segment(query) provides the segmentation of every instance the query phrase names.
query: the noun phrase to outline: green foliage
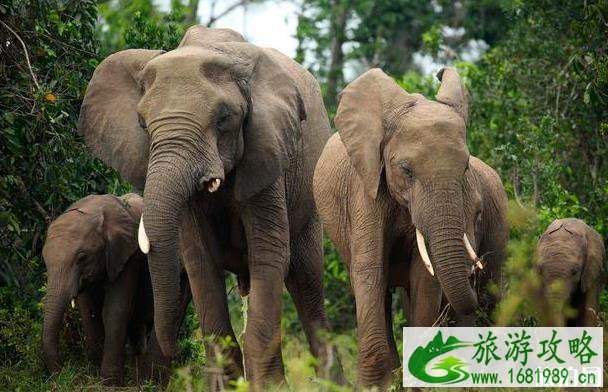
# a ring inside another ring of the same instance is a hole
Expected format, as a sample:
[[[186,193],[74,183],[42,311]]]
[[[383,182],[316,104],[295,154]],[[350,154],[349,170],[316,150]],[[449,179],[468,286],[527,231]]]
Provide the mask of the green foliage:
[[[117,51],[129,48],[156,49],[170,50],[177,47],[186,29],[196,23],[195,10],[192,3],[178,0],[171,1],[171,9],[169,13],[160,11],[153,0],[115,0],[102,3],[98,8],[103,23],[98,24],[96,33],[102,45],[101,54],[104,56]]]
[[[355,317],[356,311],[351,289],[349,276],[344,264],[340,258],[335,248],[329,239],[324,239],[325,263],[324,281],[325,299],[325,306],[326,312],[331,324],[333,331],[337,333],[344,333],[355,328],[356,324]]]
[[[608,101],[608,59],[600,54],[608,50],[606,19],[608,15],[608,1],[573,2],[529,1],[513,7],[514,25],[501,43],[490,51],[479,65],[462,65],[462,71],[469,80],[472,98],[472,115],[469,138],[472,151],[498,170],[504,180],[508,182],[511,196],[528,198],[538,207],[543,226],[558,217],[574,216],[585,220],[605,235],[608,235],[608,164],[605,159],[608,152],[608,115],[605,109]]]
[[[330,94],[337,94],[344,85],[343,70],[348,67],[362,72],[371,67],[379,67],[389,74],[396,76],[415,70],[414,53],[425,51],[439,58],[439,52],[446,52],[448,60],[452,60],[465,49],[470,39],[482,39],[491,46],[504,34],[506,14],[502,11],[510,6],[510,1],[476,0],[453,1],[383,0],[307,0],[300,3],[302,8],[298,16],[296,61],[305,64],[320,81],[327,108],[331,118],[335,112],[336,100]],[[443,31],[446,26],[456,29],[464,27],[464,33],[455,37],[445,37]]]
[[[91,75],[101,56],[97,52],[96,27],[97,7],[95,1],[26,0],[0,5],[0,19],[16,33],[26,46],[31,64],[31,73],[28,67],[24,50],[18,38],[0,23],[0,112],[0,277],[0,356],[3,366],[0,376],[0,389],[44,390],[47,379],[40,357],[41,337],[41,298],[44,293],[45,275],[41,252],[48,223],[73,202],[89,194],[124,193],[131,189],[116,173],[92,157],[76,130],[81,100]],[[186,27],[165,23],[165,19],[146,20],[139,13],[125,31],[125,45],[133,47],[172,47],[178,44]],[[67,391],[75,370],[69,366],[72,355],[75,363],[82,363],[84,352],[77,322],[67,322],[63,341],[67,341],[67,367],[52,381],[59,390],[65,380]],[[26,386],[14,384],[16,374],[28,374],[31,379]]]
[[[0,356],[4,365],[21,365],[39,368],[36,354],[40,325],[39,289],[44,286],[44,266],[40,255],[48,221],[62,212],[72,202],[90,193],[120,192],[126,189],[116,174],[89,155],[76,129],[81,96],[97,61],[94,36],[96,10],[94,1],[33,1],[14,1],[0,7],[0,19],[16,33],[0,23],[0,107],[0,225],[0,277],[0,303],[2,309],[10,309],[10,313],[0,314]],[[19,39],[26,45],[32,68],[28,68],[24,50]]]

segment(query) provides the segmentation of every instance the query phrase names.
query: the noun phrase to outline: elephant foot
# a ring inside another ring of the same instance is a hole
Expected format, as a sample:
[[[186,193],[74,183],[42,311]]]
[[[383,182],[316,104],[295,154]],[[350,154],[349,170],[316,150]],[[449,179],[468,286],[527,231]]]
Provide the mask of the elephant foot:
[[[114,387],[119,387],[124,386],[124,382],[122,372],[113,372],[103,371],[102,369],[101,376],[102,380],[102,384],[105,386]]]
[[[276,392],[285,390],[289,390],[288,385],[285,378],[278,378],[271,381],[266,380],[252,381],[250,388],[251,392],[265,392],[269,391]]]
[[[315,369],[318,377],[329,380],[333,383],[339,385],[347,385],[339,355],[336,348],[332,345],[326,345],[319,355],[320,363]]]
[[[136,367],[137,375],[137,383],[141,385],[149,381],[151,381],[164,387],[167,383],[169,378],[171,367],[171,361],[161,355],[153,355],[149,353],[145,353],[137,357],[137,363]]]
[[[395,366],[385,366],[384,369],[373,369],[373,372],[359,372],[359,377],[356,390],[359,391],[366,391],[375,388],[380,391],[385,391],[390,389],[394,386],[401,385],[401,369],[399,365],[397,365],[398,367],[392,369],[388,369]],[[387,362],[391,360],[387,360]]]
[[[124,385],[123,370],[124,372],[124,360],[118,359],[104,358],[102,362],[100,371],[100,375],[102,379],[102,384],[105,386],[119,387]]]

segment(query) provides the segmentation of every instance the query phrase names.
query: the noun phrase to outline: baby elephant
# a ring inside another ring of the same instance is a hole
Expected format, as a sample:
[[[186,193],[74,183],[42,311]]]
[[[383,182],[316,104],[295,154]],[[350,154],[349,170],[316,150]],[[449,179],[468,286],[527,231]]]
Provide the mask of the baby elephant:
[[[605,256],[605,248],[601,235],[582,221],[574,218],[566,218],[553,221],[541,237],[539,241],[537,266],[541,274],[545,293],[550,302],[562,304],[566,301],[578,314],[573,318],[567,320],[568,326],[596,326],[598,321],[599,297],[606,281]]]
[[[122,385],[125,344],[127,335],[138,351],[142,351],[153,321],[153,300],[146,257],[139,251],[137,240],[137,229],[143,202],[139,195],[129,194],[119,197],[110,194],[89,196],[78,201],[72,205],[50,225],[43,251],[43,256],[48,273],[47,292],[44,301],[43,346],[44,358],[50,371],[60,370],[59,336],[64,314],[70,301],[74,298],[81,316],[85,338],[90,355],[96,356],[102,351],[101,375],[107,384]],[[141,356],[138,364],[150,367],[154,364],[167,363],[160,354],[154,334],[150,335],[151,344],[145,355]],[[148,369],[140,367],[140,375]]]

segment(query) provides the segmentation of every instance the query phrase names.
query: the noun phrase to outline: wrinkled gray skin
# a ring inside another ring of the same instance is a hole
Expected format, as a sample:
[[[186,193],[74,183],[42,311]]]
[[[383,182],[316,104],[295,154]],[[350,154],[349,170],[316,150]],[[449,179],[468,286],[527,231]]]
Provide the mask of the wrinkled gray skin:
[[[260,48],[246,42],[241,35],[231,30],[195,26],[188,30],[179,47],[166,53],[158,50],[127,50],[111,55],[98,66],[89,85],[82,107],[79,127],[87,143],[97,155],[138,188],[144,189],[143,222],[150,243],[149,264],[154,292],[155,328],[163,354],[175,353],[178,251],[182,254],[204,336],[230,336],[237,342],[229,319],[223,269],[237,273],[242,292],[250,294],[244,342],[246,376],[255,388],[284,381],[280,344],[281,297],[284,280],[293,298],[313,353],[325,368],[330,354],[316,333],[328,327],[323,305],[322,270],[322,232],[312,195],[312,178],[315,164],[329,135],[329,125],[317,82],[304,68],[273,49]],[[227,374],[233,378],[244,374],[240,348],[236,346],[227,354],[234,361]],[[222,180],[217,192],[208,192],[215,179]]]
[[[606,255],[604,243],[600,234],[581,220],[573,218],[565,218],[554,220],[540,238],[538,246],[537,266],[542,278],[544,293],[552,305],[551,309],[561,310],[563,305],[567,305],[576,311],[576,316],[565,320],[568,326],[598,326],[599,297],[606,283]],[[548,326],[562,326],[564,320],[562,311],[558,311],[560,317],[555,317]]]
[[[490,280],[500,281],[500,267],[504,259],[507,238],[506,197],[501,180],[493,170],[480,160],[470,155],[466,143],[467,102],[464,88],[454,69],[446,68],[438,75],[442,83],[435,101],[405,91],[379,69],[369,70],[347,86],[342,94],[335,121],[338,132],[330,138],[319,160],[314,177],[314,196],[324,227],[347,265],[356,302],[359,350],[358,384],[363,387],[379,386],[385,389],[389,383],[392,370],[400,366],[392,330],[390,287],[402,286],[407,291],[410,326],[430,326],[436,321],[442,309],[442,297],[447,298],[460,325],[471,325],[478,302],[479,289]],[[473,263],[462,242],[465,232],[477,254],[484,257],[485,269],[478,277],[477,294],[469,279]],[[416,242],[415,228],[423,234],[435,277],[424,266]],[[484,305],[491,308],[494,302],[487,295]]]
[[[89,353],[95,359],[102,353],[101,375],[109,385],[122,385],[126,336],[140,350],[139,373],[143,376],[149,374],[152,366],[167,366],[169,361],[161,356],[155,338],[146,343],[152,324],[152,295],[146,257],[138,250],[136,234],[143,203],[142,198],[134,193],[118,197],[111,195],[93,195],[82,199],[72,205],[50,225],[43,250],[43,256],[48,273],[47,292],[44,301],[43,350],[45,362],[50,371],[60,370],[59,337],[64,315],[70,301],[74,298],[78,307]],[[186,312],[183,304],[181,313]]]

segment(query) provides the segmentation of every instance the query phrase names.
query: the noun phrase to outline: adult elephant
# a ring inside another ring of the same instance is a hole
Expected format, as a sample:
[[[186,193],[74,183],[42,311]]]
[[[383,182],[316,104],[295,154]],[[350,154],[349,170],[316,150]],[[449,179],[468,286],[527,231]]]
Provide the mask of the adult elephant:
[[[470,281],[474,265],[482,266],[476,254],[484,255],[485,265],[477,287],[483,286],[489,280],[499,281],[508,233],[506,218],[506,195],[500,179],[490,167],[470,154],[466,144],[466,124],[469,116],[466,92],[455,70],[445,67],[438,75],[441,83],[435,102],[405,91],[379,69],[369,70],[347,86],[342,93],[335,122],[338,131],[328,142],[319,160],[314,176],[314,195],[324,226],[348,266],[356,302],[359,350],[359,384],[365,387],[388,385],[392,370],[400,364],[392,331],[390,287],[401,286],[407,290],[410,326],[430,326],[436,322],[442,309],[442,296],[446,297],[460,325],[472,325],[472,314],[478,307],[478,297]]]
[[[324,363],[328,353],[317,332],[328,327],[323,305],[322,272],[322,233],[312,194],[312,178],[315,164],[329,135],[329,126],[318,83],[304,68],[276,50],[258,47],[246,42],[240,34],[228,29],[212,29],[196,26],[188,30],[178,48],[168,51],[135,49],[118,52],[105,59],[95,71],[82,104],[79,128],[94,153],[138,188],[144,189],[144,205],[139,234],[140,247],[149,254],[149,265],[154,293],[155,329],[163,353],[172,357],[176,347],[175,317],[178,292],[178,250],[182,252],[203,334],[234,337],[228,314],[224,277],[225,268],[237,274],[243,290],[250,293],[244,348],[246,376],[257,386],[284,381],[281,353],[280,322],[283,280],[293,297],[313,354]],[[234,378],[243,373],[240,347],[236,346],[229,352],[234,364],[227,372]]]

